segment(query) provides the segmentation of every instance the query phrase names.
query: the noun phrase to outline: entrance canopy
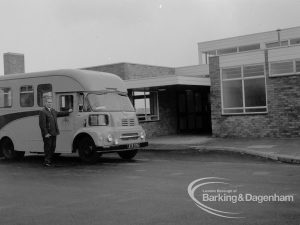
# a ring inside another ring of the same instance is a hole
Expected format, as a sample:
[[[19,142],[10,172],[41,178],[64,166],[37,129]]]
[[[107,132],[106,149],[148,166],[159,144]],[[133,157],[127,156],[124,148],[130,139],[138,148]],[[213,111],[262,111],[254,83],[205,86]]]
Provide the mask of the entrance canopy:
[[[187,85],[206,86],[210,86],[210,78],[206,77],[186,76],[179,76],[174,75],[170,76],[153,77],[134,79],[126,80],[124,81],[127,88],[128,89],[144,88],[155,87],[165,86],[176,85]]]

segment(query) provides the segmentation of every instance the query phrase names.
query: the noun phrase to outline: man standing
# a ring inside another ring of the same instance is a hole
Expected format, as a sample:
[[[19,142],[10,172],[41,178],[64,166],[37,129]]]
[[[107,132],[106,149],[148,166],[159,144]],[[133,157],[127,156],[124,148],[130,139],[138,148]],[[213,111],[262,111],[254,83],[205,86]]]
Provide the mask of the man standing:
[[[39,124],[41,131],[43,139],[44,145],[44,150],[45,158],[44,165],[48,167],[52,166],[52,161],[56,146],[56,136],[59,135],[59,131],[57,123],[57,117],[59,117],[68,116],[72,111],[72,109],[68,109],[70,110],[66,112],[58,112],[52,108],[52,99],[51,97],[48,97],[44,98],[44,108],[40,111],[39,118]]]

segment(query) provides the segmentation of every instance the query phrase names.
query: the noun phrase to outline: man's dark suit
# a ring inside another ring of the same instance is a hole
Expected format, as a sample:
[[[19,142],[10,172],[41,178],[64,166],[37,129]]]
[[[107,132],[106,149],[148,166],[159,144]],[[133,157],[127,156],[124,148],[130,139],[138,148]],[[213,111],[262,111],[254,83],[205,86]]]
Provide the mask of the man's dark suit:
[[[51,163],[56,146],[56,136],[59,135],[59,131],[57,123],[57,117],[69,116],[69,112],[58,112],[53,109],[49,109],[45,107],[40,111],[39,118],[39,124],[41,131],[43,139],[44,144],[45,162],[46,163]],[[50,137],[46,137],[47,133],[48,134],[52,135]]]

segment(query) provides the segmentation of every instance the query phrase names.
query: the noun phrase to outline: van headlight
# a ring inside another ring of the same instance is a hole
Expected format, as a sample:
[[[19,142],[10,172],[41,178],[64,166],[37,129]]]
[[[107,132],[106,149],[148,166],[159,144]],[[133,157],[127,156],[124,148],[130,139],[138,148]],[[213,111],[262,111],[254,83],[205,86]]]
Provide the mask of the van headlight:
[[[93,114],[89,115],[89,125],[92,126],[107,126],[109,122],[108,115],[102,114]]]
[[[144,131],[142,131],[140,135],[141,140],[142,139],[145,139],[146,135]]]
[[[108,134],[107,139],[108,142],[112,142],[113,140],[113,138],[111,134]]]

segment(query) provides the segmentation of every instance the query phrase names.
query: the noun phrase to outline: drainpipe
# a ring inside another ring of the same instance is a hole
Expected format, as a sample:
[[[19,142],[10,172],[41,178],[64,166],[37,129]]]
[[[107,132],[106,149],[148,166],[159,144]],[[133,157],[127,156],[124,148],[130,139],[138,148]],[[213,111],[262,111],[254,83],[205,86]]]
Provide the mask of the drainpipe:
[[[278,40],[279,46],[281,46],[281,39],[280,35],[281,29],[277,29],[276,32],[277,30]]]

